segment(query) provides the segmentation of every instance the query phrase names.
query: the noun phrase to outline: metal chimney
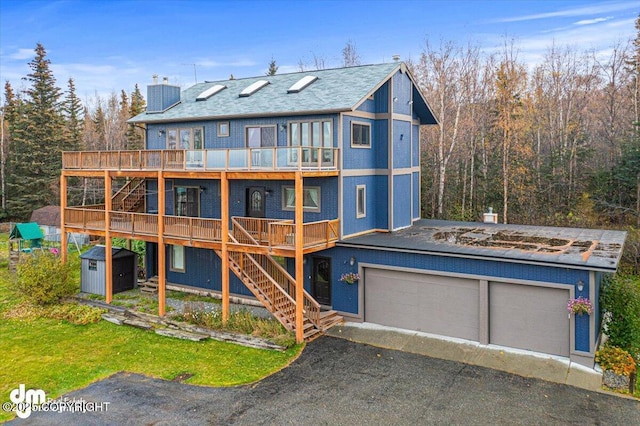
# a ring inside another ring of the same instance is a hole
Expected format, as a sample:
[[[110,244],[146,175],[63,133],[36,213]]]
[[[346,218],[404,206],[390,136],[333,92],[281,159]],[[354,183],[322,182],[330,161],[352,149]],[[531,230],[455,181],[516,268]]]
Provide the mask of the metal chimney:
[[[152,76],[153,82],[154,85],[158,83],[158,76],[157,74],[153,74]]]

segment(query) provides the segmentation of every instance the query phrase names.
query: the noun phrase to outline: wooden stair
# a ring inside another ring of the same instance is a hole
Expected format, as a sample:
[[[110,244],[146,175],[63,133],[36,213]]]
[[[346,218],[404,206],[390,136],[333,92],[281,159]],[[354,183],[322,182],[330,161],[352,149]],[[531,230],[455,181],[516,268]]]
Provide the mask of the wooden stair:
[[[143,282],[138,284],[140,291],[151,294],[156,294],[158,291],[158,276],[154,276]]]
[[[229,251],[229,265],[231,270],[266,308],[290,331],[295,331],[296,309],[295,279],[274,259],[270,255],[257,253],[253,254]],[[322,311],[320,306],[307,291],[303,292],[304,301],[303,316],[304,314],[303,337],[308,341],[315,339],[330,327],[343,321],[336,311]],[[258,246],[257,240],[236,221],[232,220],[232,231],[229,236],[232,241]]]
[[[133,178],[126,183],[112,198],[112,208],[117,211],[136,212],[140,210],[144,205],[144,201],[146,190],[146,186],[145,179],[141,178]]]

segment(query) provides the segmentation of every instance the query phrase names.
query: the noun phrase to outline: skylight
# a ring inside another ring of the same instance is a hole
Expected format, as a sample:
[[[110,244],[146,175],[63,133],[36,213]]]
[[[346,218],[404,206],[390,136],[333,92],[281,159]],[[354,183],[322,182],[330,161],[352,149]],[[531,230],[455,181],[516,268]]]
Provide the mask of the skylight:
[[[202,92],[196,97],[196,101],[203,101],[218,93],[226,88],[226,86],[224,85],[217,84],[207,89]]]
[[[246,97],[250,96],[265,86],[269,84],[269,81],[265,80],[259,80],[247,87],[243,90],[242,91],[239,96],[242,97]]]
[[[308,75],[299,80],[288,89],[287,93],[297,93],[301,91],[308,86],[317,80],[318,76]]]

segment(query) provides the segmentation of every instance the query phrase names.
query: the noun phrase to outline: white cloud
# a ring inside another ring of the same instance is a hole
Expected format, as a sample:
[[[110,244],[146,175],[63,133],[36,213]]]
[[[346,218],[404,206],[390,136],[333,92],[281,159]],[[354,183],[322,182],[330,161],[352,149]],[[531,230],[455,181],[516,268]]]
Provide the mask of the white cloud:
[[[580,7],[544,13],[502,18],[490,21],[496,23],[516,22],[536,20],[563,17],[573,17],[591,15],[598,15],[632,9],[636,9],[640,6],[640,2],[636,1],[627,2],[605,3],[590,6]]]
[[[15,60],[20,60],[33,59],[35,55],[34,49],[32,48],[20,48],[15,52],[8,55],[9,58]]]
[[[590,25],[595,24],[607,21],[613,18],[611,17],[607,17],[603,18],[599,18],[582,20],[575,22],[574,25]]]

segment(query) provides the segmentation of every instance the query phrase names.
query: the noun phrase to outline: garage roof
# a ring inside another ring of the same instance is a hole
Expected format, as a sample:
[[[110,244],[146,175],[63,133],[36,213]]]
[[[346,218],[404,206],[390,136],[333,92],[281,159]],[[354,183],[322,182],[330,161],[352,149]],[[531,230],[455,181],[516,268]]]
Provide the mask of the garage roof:
[[[422,219],[416,222],[411,227],[391,233],[374,233],[347,239],[338,243],[339,246],[392,250],[464,257],[482,258],[494,260],[503,259],[511,262],[549,264],[582,269],[612,272],[617,269],[627,232],[607,230],[477,223],[473,222],[460,222]]]

